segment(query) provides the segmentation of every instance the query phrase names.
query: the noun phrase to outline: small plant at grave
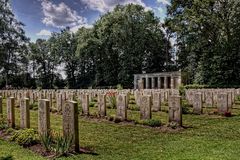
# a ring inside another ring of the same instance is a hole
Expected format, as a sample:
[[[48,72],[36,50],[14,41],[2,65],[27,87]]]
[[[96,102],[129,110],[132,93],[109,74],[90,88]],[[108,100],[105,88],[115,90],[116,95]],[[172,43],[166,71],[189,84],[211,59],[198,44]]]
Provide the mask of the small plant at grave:
[[[96,102],[91,101],[89,104],[89,107],[94,107]]]
[[[134,104],[130,104],[128,105],[128,109],[129,109],[133,111],[140,111],[140,107],[138,105]]]
[[[109,107],[112,109],[116,109],[116,92],[110,91],[106,93],[107,98],[109,103]]]
[[[185,95],[186,89],[182,84],[181,86],[180,84],[179,89],[180,96],[185,97],[186,93]]]
[[[26,146],[30,146],[37,143],[38,141],[38,136],[36,132],[35,133],[34,129],[23,129],[15,131],[11,137],[10,136],[10,141],[14,141],[18,143],[19,145]]]
[[[129,104],[136,104],[136,101],[131,99],[129,100]]]
[[[191,113],[190,112],[190,108],[193,107],[193,106],[189,104],[187,100],[181,100],[182,113],[185,114]]]
[[[173,129],[175,129],[179,127],[179,124],[176,122],[171,122],[168,124],[168,128],[169,127]]]
[[[1,113],[0,116],[0,130],[3,130],[8,128],[7,124],[6,119]]]
[[[160,104],[163,106],[168,106],[168,102],[166,101],[165,101]]]
[[[160,120],[150,119],[149,120],[145,120],[141,123],[144,125],[145,125],[152,127],[157,127],[161,126],[161,121]]]
[[[240,101],[240,96],[237,96],[236,99],[238,101]]]
[[[7,128],[6,133],[7,134],[11,134],[16,130],[12,128],[11,128]]]
[[[70,135],[70,137],[64,137],[61,133],[52,131],[49,131],[48,134],[46,134],[40,135],[40,140],[46,151],[46,152],[50,152],[51,151],[55,153],[57,157],[61,156],[66,155],[71,152],[71,150],[73,139]]]
[[[117,85],[117,90],[123,90],[123,86],[120,84]]]
[[[72,136],[66,137],[65,137],[60,133],[55,132],[53,140],[53,145],[52,149],[56,154],[57,156],[61,156],[69,154],[71,150],[72,146],[73,138]]]
[[[40,141],[44,148],[45,148],[46,152],[52,151],[51,150],[51,146],[53,142],[53,138],[51,133],[49,130],[49,134],[40,134],[39,138],[40,136]]]
[[[231,112],[225,112],[224,115],[226,117],[231,117],[232,116]]]
[[[32,102],[34,103],[29,105],[31,106],[29,108],[33,110],[38,110],[38,103],[36,102]]]

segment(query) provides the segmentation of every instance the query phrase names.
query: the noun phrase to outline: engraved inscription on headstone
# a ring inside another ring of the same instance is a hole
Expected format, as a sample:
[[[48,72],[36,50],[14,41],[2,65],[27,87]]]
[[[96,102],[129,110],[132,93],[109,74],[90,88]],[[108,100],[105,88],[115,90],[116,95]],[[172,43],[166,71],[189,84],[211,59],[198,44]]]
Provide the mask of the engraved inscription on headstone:
[[[15,105],[14,101],[15,103],[15,98],[13,97],[9,97],[7,100],[7,122],[9,127],[14,128],[15,126],[15,106],[13,105]]]
[[[180,96],[170,96],[169,99],[169,123],[175,122],[176,123],[180,126],[182,126],[182,109],[180,104],[181,98]]]
[[[50,107],[49,100],[45,99],[41,99],[40,101],[39,99],[38,110],[38,128],[39,134],[44,135],[48,134],[50,127]]]
[[[148,96],[141,96],[141,100],[140,111],[140,119],[151,119],[152,115],[151,110],[151,96],[147,95]]]
[[[23,98],[25,99],[21,99],[20,104],[20,127],[23,128],[30,128],[30,115],[29,104],[29,100],[30,102],[29,98]]]
[[[126,120],[127,118],[127,99],[126,95],[121,95],[121,94],[117,96],[117,117],[123,120]]]
[[[72,138],[74,147],[75,148],[75,152],[79,152],[79,135],[78,118],[78,109],[77,102],[73,101],[67,101],[63,108],[63,135],[68,138]]]
[[[106,115],[106,95],[104,94],[99,94],[98,97],[98,108],[99,114],[101,117],[105,117]]]

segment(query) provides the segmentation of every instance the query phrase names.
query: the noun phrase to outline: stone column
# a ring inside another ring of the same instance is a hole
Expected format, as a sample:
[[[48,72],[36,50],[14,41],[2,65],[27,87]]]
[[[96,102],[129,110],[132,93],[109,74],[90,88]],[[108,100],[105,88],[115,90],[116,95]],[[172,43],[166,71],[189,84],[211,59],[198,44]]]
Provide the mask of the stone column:
[[[50,107],[49,100],[45,99],[41,99],[39,100],[38,109],[38,131],[40,135],[47,135],[50,129]]]
[[[160,92],[154,92],[153,95],[153,106],[152,110],[156,112],[161,110],[161,96]]]
[[[164,79],[164,89],[167,89],[167,85],[168,87],[167,82],[168,84],[167,80],[167,76],[165,76]]]
[[[77,102],[73,101],[67,101],[63,108],[63,133],[64,137],[68,138],[72,138],[75,151],[75,152],[79,152],[79,134],[78,117],[78,109]]]
[[[106,115],[106,95],[104,94],[99,94],[98,97],[98,110],[99,114],[101,117],[105,117]]]
[[[136,89],[140,86],[138,86],[138,81],[136,76],[134,76],[134,89]]]
[[[228,102],[228,95],[225,93],[219,93],[217,96],[217,104],[218,112],[221,114],[223,114],[229,111]]]
[[[194,97],[193,106],[193,113],[196,114],[202,114],[202,103],[203,105],[202,100],[202,94],[200,93],[195,93]]]
[[[14,128],[15,126],[15,98],[13,97],[9,97],[7,100],[7,122],[9,127]]]
[[[146,86],[145,84],[147,90],[148,88],[149,90],[149,78],[150,77],[146,76],[146,82],[145,80]]]
[[[177,85],[176,88],[177,88],[181,85],[182,81],[181,83],[181,77],[178,77]]]
[[[179,125],[180,126],[182,126],[182,109],[180,104],[181,98],[180,96],[170,96],[169,99],[168,103],[169,107],[169,123],[175,123]]]
[[[1,95],[0,97],[0,115],[4,114],[3,113],[2,104],[2,99],[3,99]]]
[[[141,80],[138,80],[138,89],[144,89],[144,83],[143,79],[139,79]]]
[[[82,104],[82,114],[88,116],[89,114],[89,95],[88,94],[84,94],[83,93],[81,102]]]
[[[117,117],[122,120],[126,120],[127,118],[127,96],[125,95],[121,95],[121,94],[117,96]]]
[[[155,78],[153,77],[151,78],[152,82],[151,80],[152,84],[152,88],[150,89],[155,89]]]
[[[158,89],[161,89],[161,77],[158,77]]]
[[[171,89],[174,89],[174,78],[175,77],[171,76],[171,84],[170,85]]]
[[[29,102],[30,102],[29,98],[23,98],[25,99],[21,99],[20,104],[20,127],[23,128],[30,128],[30,115]]]
[[[140,119],[144,120],[147,119],[151,119],[152,115],[151,110],[151,96],[147,95],[145,96],[141,96],[141,100],[140,111]]]

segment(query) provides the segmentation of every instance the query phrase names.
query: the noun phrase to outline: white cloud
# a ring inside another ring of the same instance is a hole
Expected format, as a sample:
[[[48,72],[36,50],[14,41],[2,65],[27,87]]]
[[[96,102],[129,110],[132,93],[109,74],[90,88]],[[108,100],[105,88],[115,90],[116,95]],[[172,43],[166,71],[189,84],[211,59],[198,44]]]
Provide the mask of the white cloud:
[[[98,11],[102,13],[104,13],[108,11],[112,11],[117,4],[124,5],[133,3],[131,4],[137,4],[141,5],[147,10],[153,10],[150,7],[146,6],[146,4],[141,0],[80,0],[87,5],[90,9]]]
[[[76,33],[77,32],[79,28],[83,27],[88,28],[92,28],[93,26],[94,25],[85,24],[83,25],[78,25],[71,28],[70,29],[71,32]]]
[[[82,24],[86,24],[87,23],[87,19],[85,17],[79,16],[77,12],[74,10],[73,10],[68,6],[64,3],[62,2],[58,4],[55,4],[50,1],[46,0],[42,0],[41,5],[42,5],[42,9],[44,16],[42,22],[48,26],[51,26],[59,28],[63,28],[67,26],[71,26],[70,27]]]
[[[170,0],[157,0],[157,2],[165,5],[170,5],[172,4],[168,1]]]
[[[42,29],[44,30],[42,30],[38,33],[35,35],[40,36],[51,36],[51,32],[48,30]]]

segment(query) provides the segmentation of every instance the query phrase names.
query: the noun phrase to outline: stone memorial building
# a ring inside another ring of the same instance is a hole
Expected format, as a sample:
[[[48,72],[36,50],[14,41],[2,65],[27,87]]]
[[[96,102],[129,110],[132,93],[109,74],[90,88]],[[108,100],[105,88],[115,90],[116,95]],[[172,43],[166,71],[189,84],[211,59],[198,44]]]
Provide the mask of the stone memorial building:
[[[136,74],[134,74],[134,89],[177,89],[178,87],[181,83],[181,72],[179,71],[175,71],[177,72],[170,72],[154,73]]]

